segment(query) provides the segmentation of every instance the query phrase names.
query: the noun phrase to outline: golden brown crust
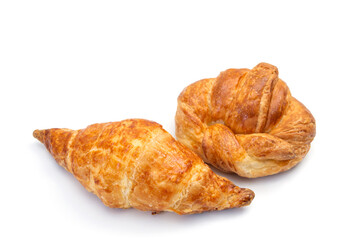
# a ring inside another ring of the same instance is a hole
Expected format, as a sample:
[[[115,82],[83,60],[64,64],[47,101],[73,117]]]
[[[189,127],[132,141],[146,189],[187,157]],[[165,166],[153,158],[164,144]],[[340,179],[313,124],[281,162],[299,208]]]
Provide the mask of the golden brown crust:
[[[270,175],[290,169],[302,160],[310,148],[310,144],[315,135],[315,120],[309,110],[292,96],[287,86],[278,76],[278,70],[275,66],[265,63],[260,63],[251,70],[247,69],[229,69],[221,73],[217,78],[205,79],[194,83],[185,88],[178,98],[178,107],[176,115],[176,136],[179,141],[193,150],[207,162],[224,171],[234,172],[241,176],[252,178]]]
[[[237,187],[228,180],[215,174],[197,155],[177,141],[158,124],[150,121],[138,119],[132,119],[118,122],[91,125],[84,129],[79,130],[59,129],[35,130],[33,135],[46,146],[57,162],[76,177],[87,190],[97,195],[107,206],[117,208],[128,208],[133,207],[141,210],[157,212],[164,211],[171,211],[181,214],[189,214],[244,206],[249,204],[255,195],[251,190]]]

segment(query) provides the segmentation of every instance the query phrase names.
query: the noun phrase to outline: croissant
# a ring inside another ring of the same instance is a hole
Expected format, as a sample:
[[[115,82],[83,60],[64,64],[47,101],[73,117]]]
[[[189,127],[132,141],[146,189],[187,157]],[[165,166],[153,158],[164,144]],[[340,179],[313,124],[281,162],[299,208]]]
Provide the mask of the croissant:
[[[136,208],[140,210],[157,212],[170,211],[180,214],[188,214],[246,206],[253,200],[254,194],[251,190],[238,187],[228,180],[215,174],[197,155],[177,141],[158,124],[152,121],[137,119],[132,119],[119,122],[115,122],[91,125],[84,129],[79,130],[59,129],[35,130],[33,136],[43,143],[58,163],[68,171],[74,175],[87,190],[97,195],[105,205],[114,208]]]
[[[315,119],[307,108],[292,96],[287,86],[278,76],[278,70],[275,66],[265,63],[260,63],[251,70],[247,69],[229,69],[223,72],[216,78],[205,79],[195,82],[184,89],[178,98],[178,106],[176,114],[176,136],[179,141],[194,151],[208,163],[225,172],[234,172],[243,177],[254,178],[275,174],[290,169],[302,160],[309,150],[310,144],[315,136]]]

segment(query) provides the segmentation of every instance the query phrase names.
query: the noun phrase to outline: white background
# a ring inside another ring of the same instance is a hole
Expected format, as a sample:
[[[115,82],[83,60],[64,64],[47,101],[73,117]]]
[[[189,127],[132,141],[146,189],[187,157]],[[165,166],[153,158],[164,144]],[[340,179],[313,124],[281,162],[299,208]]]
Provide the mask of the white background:
[[[128,236],[151,239],[203,239],[211,237],[215,239],[320,239],[328,238],[359,239],[360,133],[359,129],[360,33],[360,18],[358,1],[200,1],[73,1],[13,1],[0,1],[0,46],[1,162],[0,239],[100,239],[123,239]],[[130,118],[146,118],[160,123],[173,135],[177,97],[184,87],[199,79],[216,76],[226,68],[251,68],[263,61],[278,66],[281,78],[289,85],[293,95],[308,107],[317,120],[317,135],[307,156],[301,164],[288,172],[269,177],[249,180],[230,174],[218,173],[227,177],[239,186],[251,188],[257,194],[250,207],[186,216],[180,216],[173,213],[164,213],[153,216],[148,212],[106,208],[96,196],[87,192],[74,177],[58,166],[44,147],[32,137],[32,130],[57,127],[83,128],[92,123],[114,121]]]

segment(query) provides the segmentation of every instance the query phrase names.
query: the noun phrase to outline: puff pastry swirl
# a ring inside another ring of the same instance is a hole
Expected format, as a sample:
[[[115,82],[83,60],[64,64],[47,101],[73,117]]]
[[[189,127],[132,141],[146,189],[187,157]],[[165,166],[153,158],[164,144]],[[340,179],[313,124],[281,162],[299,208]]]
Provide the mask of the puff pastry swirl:
[[[75,176],[87,190],[97,195],[106,206],[117,208],[136,208],[140,210],[157,212],[164,211],[171,211],[180,214],[189,214],[222,209],[240,207],[250,204],[255,194],[251,190],[238,187],[228,180],[215,174],[197,155],[177,141],[158,124],[150,121],[138,119],[123,120],[125,121],[90,125],[82,130],[59,129],[35,130],[33,136],[43,143],[58,163]]]
[[[292,96],[286,84],[278,76],[278,70],[275,66],[265,63],[260,63],[251,70],[247,69],[229,69],[223,72],[216,78],[204,79],[194,83],[185,88],[178,98],[178,106],[176,114],[176,136],[179,141],[194,151],[206,161],[221,170],[227,172],[234,172],[241,176],[251,178],[260,177],[275,174],[290,169],[300,162],[308,152],[316,131],[315,126],[315,119],[307,108]]]

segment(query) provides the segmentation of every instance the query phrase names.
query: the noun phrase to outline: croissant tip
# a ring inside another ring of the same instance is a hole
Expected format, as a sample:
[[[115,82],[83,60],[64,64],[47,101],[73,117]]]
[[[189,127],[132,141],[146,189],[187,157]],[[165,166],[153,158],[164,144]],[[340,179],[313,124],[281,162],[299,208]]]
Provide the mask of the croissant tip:
[[[242,208],[242,206],[246,206],[250,204],[254,198],[255,197],[255,193],[252,190],[245,188],[246,189],[242,189],[240,202],[241,206]]]
[[[44,134],[45,136],[44,130],[37,130],[39,129],[33,131],[33,137],[40,141],[40,142],[44,143]]]

